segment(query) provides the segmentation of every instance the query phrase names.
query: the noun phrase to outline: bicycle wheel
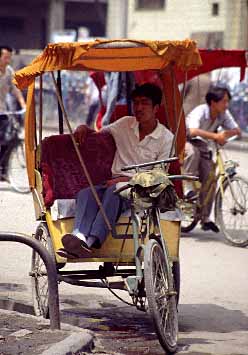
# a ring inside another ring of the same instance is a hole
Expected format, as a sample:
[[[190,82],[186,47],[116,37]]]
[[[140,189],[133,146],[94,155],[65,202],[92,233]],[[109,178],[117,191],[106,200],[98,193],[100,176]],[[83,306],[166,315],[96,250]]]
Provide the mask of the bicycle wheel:
[[[26,167],[26,163],[24,149],[24,141],[20,140],[13,148],[10,153],[8,163],[8,180],[15,191],[22,193],[26,193],[30,192]]]
[[[174,291],[172,271],[169,264],[166,260],[163,250],[159,243],[155,239],[150,239],[146,245],[144,259],[144,273],[146,293],[149,309],[158,338],[161,345],[167,352],[171,353],[175,352],[177,347],[178,325],[178,319],[176,303],[176,296]],[[171,292],[169,291],[173,288]]]
[[[188,233],[194,229],[197,224],[199,219],[198,220],[197,211],[197,207],[196,203],[192,203],[191,202],[190,207],[185,207],[182,209],[183,213],[183,218],[181,221],[181,232],[186,233]]]
[[[230,184],[228,179],[225,180],[223,184],[223,190],[224,192],[223,197],[219,188],[216,197],[215,208],[215,212],[216,220],[219,224],[220,228],[228,242],[235,246],[244,247],[248,245],[248,214],[247,210],[248,206],[248,181],[243,178],[239,176],[230,177]]]
[[[33,303],[34,311],[36,316],[41,316],[45,318],[49,318],[48,295],[48,279],[47,275],[46,268],[42,259],[38,253],[34,249],[32,252],[31,273],[32,279],[31,277],[32,289]],[[35,237],[49,252],[55,260],[55,258],[51,238],[47,226],[45,222],[41,222],[38,226],[36,230]],[[59,264],[61,268],[63,266]]]

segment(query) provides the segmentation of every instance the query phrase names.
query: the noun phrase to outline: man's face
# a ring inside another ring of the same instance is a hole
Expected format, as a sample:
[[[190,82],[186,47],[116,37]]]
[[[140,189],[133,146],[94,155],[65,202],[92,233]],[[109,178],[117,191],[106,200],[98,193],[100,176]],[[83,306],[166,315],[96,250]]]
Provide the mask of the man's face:
[[[12,55],[12,53],[5,49],[3,49],[0,56],[0,63],[4,66],[9,65],[11,61]]]
[[[226,109],[227,109],[229,105],[229,101],[230,101],[227,93],[226,92],[224,96],[220,101],[216,102],[212,101],[212,105],[211,105],[214,110],[219,114],[224,113]]]
[[[152,100],[150,98],[143,96],[138,96],[133,99],[133,111],[137,121],[141,123],[141,122],[145,122],[149,120],[153,120],[155,119],[155,115],[158,109],[158,105],[153,106]]]

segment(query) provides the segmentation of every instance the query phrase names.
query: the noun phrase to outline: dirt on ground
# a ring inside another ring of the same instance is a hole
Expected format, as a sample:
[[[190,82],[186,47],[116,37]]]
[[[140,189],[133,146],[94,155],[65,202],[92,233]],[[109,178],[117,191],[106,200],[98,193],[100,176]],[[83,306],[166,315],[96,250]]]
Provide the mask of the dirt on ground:
[[[61,341],[71,334],[71,330],[50,330],[50,325],[38,320],[33,317],[29,317],[25,318],[21,315],[9,313],[1,313],[0,322],[0,355],[38,355],[49,348],[51,345]]]

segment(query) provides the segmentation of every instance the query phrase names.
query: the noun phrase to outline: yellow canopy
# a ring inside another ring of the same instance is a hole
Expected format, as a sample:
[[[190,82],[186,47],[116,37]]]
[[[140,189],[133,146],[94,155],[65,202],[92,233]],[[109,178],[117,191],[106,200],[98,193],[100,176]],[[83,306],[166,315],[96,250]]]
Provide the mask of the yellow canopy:
[[[16,72],[14,81],[18,88],[23,89],[30,85],[34,81],[35,77],[45,72],[57,70],[91,70],[114,71],[131,71],[151,69],[158,70],[163,70],[168,64],[173,63],[183,70],[187,70],[195,68],[201,65],[201,58],[197,49],[194,41],[188,39],[181,41],[156,41],[134,40],[122,39],[124,40],[96,40],[91,42],[83,43],[78,42],[72,43],[65,43],[49,44],[40,55],[31,62],[31,64]]]

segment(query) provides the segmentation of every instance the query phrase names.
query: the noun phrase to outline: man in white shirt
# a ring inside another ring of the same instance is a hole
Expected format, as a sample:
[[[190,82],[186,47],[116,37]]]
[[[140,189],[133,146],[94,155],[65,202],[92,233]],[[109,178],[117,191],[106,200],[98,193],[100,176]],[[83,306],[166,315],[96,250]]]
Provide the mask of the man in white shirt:
[[[7,103],[7,94],[12,92],[15,96],[21,107],[21,108],[25,109],[26,108],[26,104],[23,96],[20,90],[16,88],[16,87],[12,82],[12,80],[14,76],[14,71],[10,64],[12,56],[12,48],[11,48],[7,46],[0,46],[0,113],[4,112],[8,110]]]
[[[12,81],[14,74],[14,70],[10,65],[12,57],[12,49],[8,46],[0,46],[0,139],[1,143],[0,150],[0,160],[4,155],[7,149],[7,145],[5,141],[5,133],[9,126],[9,121],[8,116],[4,113],[10,109],[8,106],[7,101],[8,94],[12,93],[16,98],[22,108],[25,109],[26,105],[24,98],[20,90],[16,88]],[[0,167],[1,171],[1,175],[0,180],[4,179],[4,175],[6,172],[6,162],[3,162]]]
[[[184,172],[198,176],[201,183],[200,200],[202,204],[208,192],[206,187],[209,176],[214,171],[210,143],[215,142],[221,145],[225,144],[227,139],[235,135],[240,135],[241,131],[228,109],[228,105],[231,98],[229,90],[223,87],[211,86],[206,95],[206,104],[199,105],[186,116],[187,140],[185,150]],[[211,230],[215,232],[219,232],[218,227],[209,219],[215,194],[215,179],[213,179],[211,186],[213,192],[207,203],[203,204],[201,212],[201,224],[203,230]],[[192,186],[186,184],[185,196],[190,199],[193,195]],[[220,126],[224,129],[218,132],[217,130]]]
[[[121,198],[113,193],[116,187],[116,183],[120,181],[128,181],[133,174],[129,172],[122,172],[121,168],[126,165],[139,164],[157,160],[162,160],[169,157],[173,139],[173,134],[155,118],[161,102],[162,96],[161,88],[153,84],[146,83],[136,88],[132,93],[133,111],[135,116],[126,116],[105,127],[104,130],[108,130],[112,135],[116,144],[116,151],[112,167],[113,179],[106,184],[96,186],[96,190],[101,201],[105,212],[111,225],[115,224],[119,209],[121,205]],[[69,255],[77,257],[86,252],[90,253],[92,248],[98,248],[102,245],[106,238],[108,233],[108,229],[105,221],[90,188],[81,189],[77,197],[76,212],[73,231],[72,234],[67,234],[62,237],[62,241],[64,249],[58,251],[58,255],[65,256]],[[74,134],[76,139],[79,143],[84,141],[87,130],[87,126],[83,125],[78,127]]]

